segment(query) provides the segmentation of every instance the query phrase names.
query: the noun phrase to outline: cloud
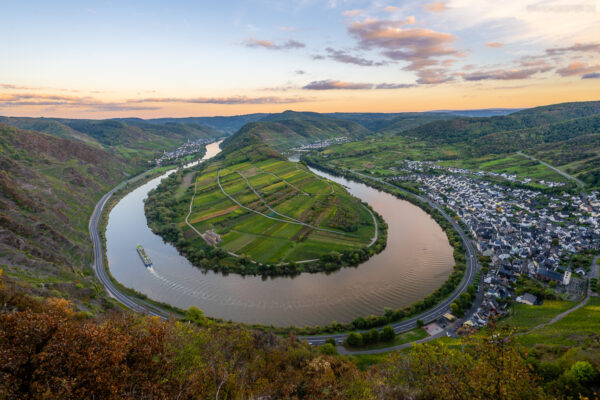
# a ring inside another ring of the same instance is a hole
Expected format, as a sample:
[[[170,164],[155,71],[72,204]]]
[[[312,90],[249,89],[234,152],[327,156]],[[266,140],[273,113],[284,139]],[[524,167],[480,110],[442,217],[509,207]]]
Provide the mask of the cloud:
[[[351,10],[346,10],[342,12],[342,15],[346,17],[354,17],[363,13],[363,10],[355,9]]]
[[[303,87],[306,90],[357,90],[386,89],[398,89],[415,87],[415,84],[402,84],[382,83],[378,84],[364,83],[355,83],[336,80],[323,80],[321,81],[313,81]]]
[[[297,31],[297,28],[293,27],[284,26],[280,26],[277,28],[281,31],[289,32],[293,32]]]
[[[280,104],[295,103],[309,101],[309,99],[299,97],[285,98],[274,96],[258,97],[236,96],[229,97],[207,97],[185,98],[151,98],[133,99],[127,100],[127,103],[180,103],[203,104],[239,105],[240,104]]]
[[[396,6],[387,6],[383,8],[383,11],[390,13],[393,13],[399,10],[400,10],[400,8]]]
[[[580,43],[577,43],[571,46],[555,48],[546,49],[546,53],[549,55],[559,55],[572,52],[595,52],[600,53],[600,43],[588,43],[584,44]]]
[[[496,80],[516,80],[529,78],[539,73],[545,72],[552,69],[550,66],[542,65],[538,67],[507,69],[499,69],[479,71],[459,74],[467,81]]]
[[[499,48],[504,46],[504,44],[499,42],[487,42],[486,41],[485,46],[492,48]]]
[[[82,108],[86,111],[127,111],[156,110],[160,107],[152,106],[143,106],[131,104],[127,102],[105,102],[87,96],[85,97],[67,96],[43,94],[21,94],[0,94],[0,108],[34,107],[49,106],[67,108]]]
[[[380,83],[382,84],[377,84],[374,89],[400,89],[416,87],[418,85],[412,84],[402,84],[384,83]]]
[[[297,70],[296,69],[295,74],[300,75],[304,75],[306,72],[303,70]]]
[[[600,73],[587,73],[589,74],[584,74],[582,77],[582,79],[599,79],[600,77]]]
[[[383,54],[390,59],[408,61],[409,65],[404,69],[413,70],[418,70],[438,63],[434,58],[452,56],[460,56],[461,54],[450,46],[456,39],[454,35],[421,28],[402,28],[407,22],[401,21],[366,19],[362,22],[353,22],[348,28],[351,35],[358,39],[359,43],[363,48],[370,49],[377,48],[383,50]]]
[[[349,90],[357,90],[370,89],[374,86],[372,84],[364,83],[354,83],[335,80],[324,80],[320,81],[315,81],[311,82],[303,87],[303,89],[310,90],[336,90],[340,89]]]
[[[447,7],[445,2],[441,1],[436,1],[425,5],[425,8],[429,11],[438,13],[439,12],[443,12],[449,10],[449,8]]]
[[[418,78],[416,83],[423,84],[438,84],[448,82],[454,80],[454,77],[448,75],[446,70],[441,68],[428,68],[417,71]]]
[[[297,103],[312,100],[300,97],[279,97],[275,96],[257,97],[236,96],[228,97],[208,97],[186,98],[146,98],[130,99],[122,101],[106,102],[88,96],[84,97],[54,95],[52,94],[21,94],[0,94],[0,108],[37,107],[46,107],[50,106],[59,108],[82,109],[87,112],[102,111],[125,111],[158,110],[162,108],[160,104],[172,103],[212,104],[229,105],[252,104],[280,104]]]
[[[600,71],[600,65],[591,66],[587,66],[587,65],[580,62],[572,62],[566,67],[557,70],[556,72],[560,75],[564,77],[576,75],[583,75],[593,73]]]
[[[17,85],[11,84],[0,84],[0,89],[9,90],[30,90],[41,89],[39,88],[35,88],[24,86]]]
[[[256,48],[260,48],[260,47],[272,50],[285,50],[303,48],[307,46],[305,44],[291,39],[279,44],[277,44],[273,41],[251,38],[244,42],[245,47]]]
[[[388,62],[380,61],[375,61],[352,55],[344,51],[340,50],[336,50],[332,48],[326,48],[326,52],[328,53],[327,57],[331,59],[341,63],[352,64],[362,66],[379,66],[386,65]]]

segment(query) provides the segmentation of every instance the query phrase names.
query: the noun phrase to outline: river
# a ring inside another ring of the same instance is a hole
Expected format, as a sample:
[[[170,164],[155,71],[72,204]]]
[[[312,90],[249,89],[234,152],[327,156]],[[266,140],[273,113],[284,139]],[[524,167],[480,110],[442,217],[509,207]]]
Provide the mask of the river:
[[[106,234],[106,249],[110,272],[119,282],[152,298],[185,309],[193,304],[205,311],[205,315],[241,322],[280,326],[327,325],[333,321],[349,322],[356,317],[382,313],[385,307],[399,308],[409,305],[421,299],[442,285],[452,271],[453,262],[452,249],[441,227],[424,211],[408,202],[360,183],[313,170],[322,176],[344,185],[350,193],[371,205],[388,222],[388,244],[386,249],[358,267],[343,268],[333,273],[304,274],[294,277],[264,278],[232,274],[225,276],[219,273],[202,271],[192,265],[172,246],[153,233],[147,225],[143,201],[151,189],[155,188],[168,173],[141,186],[124,197],[110,212]],[[135,250],[140,243],[154,263],[152,268],[145,268]],[[219,153],[218,142],[207,146],[205,160]]]

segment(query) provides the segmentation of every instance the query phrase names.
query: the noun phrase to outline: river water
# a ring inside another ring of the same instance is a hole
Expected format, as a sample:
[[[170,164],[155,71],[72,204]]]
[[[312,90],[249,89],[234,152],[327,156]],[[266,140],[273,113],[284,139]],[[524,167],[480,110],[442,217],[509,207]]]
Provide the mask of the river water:
[[[388,244],[385,250],[358,267],[345,268],[330,274],[302,274],[292,278],[288,277],[266,278],[205,272],[193,266],[172,246],[153,233],[147,225],[143,205],[148,192],[159,184],[164,176],[152,180],[128,194],[110,211],[106,234],[107,255],[110,272],[119,282],[152,298],[185,309],[193,304],[205,311],[205,315],[241,322],[280,326],[327,325],[333,321],[349,322],[356,317],[382,313],[385,307],[399,308],[409,305],[423,298],[441,285],[451,273],[453,264],[452,249],[441,227],[425,212],[410,203],[359,183],[314,170],[322,176],[346,186],[350,193],[371,205],[388,222]],[[145,268],[135,250],[140,243],[154,263],[152,268]],[[218,143],[207,145],[206,160],[219,152]]]

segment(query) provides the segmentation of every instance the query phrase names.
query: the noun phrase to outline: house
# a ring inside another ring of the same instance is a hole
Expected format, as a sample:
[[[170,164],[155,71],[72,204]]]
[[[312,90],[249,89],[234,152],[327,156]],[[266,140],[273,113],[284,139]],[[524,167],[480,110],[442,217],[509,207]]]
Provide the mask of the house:
[[[529,293],[525,293],[521,296],[516,297],[516,301],[520,303],[525,304],[532,306],[537,304],[537,297]]]

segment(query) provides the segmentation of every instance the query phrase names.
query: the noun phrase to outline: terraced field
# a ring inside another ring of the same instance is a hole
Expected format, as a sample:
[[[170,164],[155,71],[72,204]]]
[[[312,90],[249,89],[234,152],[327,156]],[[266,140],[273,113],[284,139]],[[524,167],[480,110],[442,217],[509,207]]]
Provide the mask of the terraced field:
[[[317,176],[299,164],[277,159],[269,159],[254,163],[247,162],[225,167],[219,162],[211,163],[194,182],[196,191],[188,221],[198,232],[205,232],[212,229],[222,237],[218,247],[237,255],[245,255],[258,262],[268,263],[297,262],[316,259],[325,254],[361,248],[369,245],[375,235],[375,225],[370,211],[357,199],[348,194],[344,188]],[[181,218],[180,226],[184,229],[184,236],[196,235]]]

